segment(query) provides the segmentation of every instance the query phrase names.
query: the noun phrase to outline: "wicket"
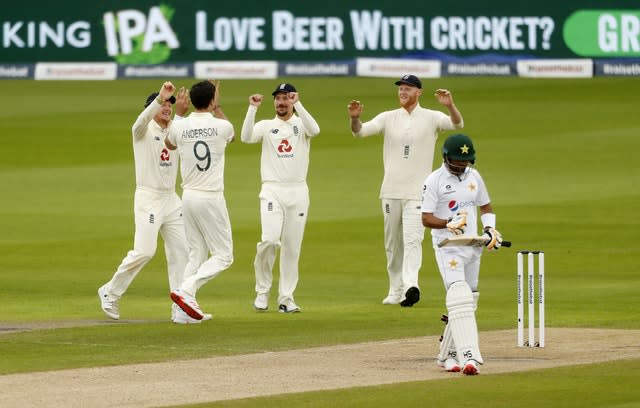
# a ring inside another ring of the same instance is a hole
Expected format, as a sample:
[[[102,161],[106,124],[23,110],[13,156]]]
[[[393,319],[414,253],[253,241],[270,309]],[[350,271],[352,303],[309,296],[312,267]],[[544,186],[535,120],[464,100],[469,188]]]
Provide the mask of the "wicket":
[[[545,347],[545,317],[544,313],[545,303],[544,280],[544,252],[523,250],[517,253],[517,321],[518,326],[517,335],[517,347]],[[523,300],[524,288],[524,255],[527,255],[527,271],[528,327],[528,340],[524,342],[524,304]],[[534,278],[535,264],[534,259],[537,254],[538,261],[538,321],[539,335],[538,342],[535,341],[535,282]]]

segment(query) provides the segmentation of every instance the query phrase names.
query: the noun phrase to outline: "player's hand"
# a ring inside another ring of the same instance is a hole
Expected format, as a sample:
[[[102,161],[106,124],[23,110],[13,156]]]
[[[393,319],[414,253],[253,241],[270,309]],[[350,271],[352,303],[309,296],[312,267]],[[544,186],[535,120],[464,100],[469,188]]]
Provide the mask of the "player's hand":
[[[484,234],[489,236],[491,240],[485,245],[488,251],[489,250],[498,250],[502,245],[502,236],[499,231],[491,227],[489,227],[485,229]]]
[[[467,213],[468,212],[464,211],[459,212],[453,217],[448,220],[446,227],[449,231],[454,233],[456,235],[460,235],[464,234],[467,223]]]
[[[299,93],[297,92],[289,92],[287,95],[287,96],[289,100],[292,105],[299,101]]]
[[[350,118],[359,118],[361,115],[364,105],[359,102],[361,101],[355,100],[351,100],[347,106],[348,107],[348,111]]]
[[[437,89],[434,94],[436,97],[439,103],[445,106],[451,106],[453,103],[453,99],[452,95],[450,91],[446,89]]]
[[[261,94],[254,94],[249,97],[249,101],[250,105],[258,107],[262,102],[264,98],[265,97]]]
[[[189,94],[188,90],[183,87],[181,87],[177,93],[176,104],[175,110],[177,115],[184,117],[187,112],[189,108],[190,101]]]
[[[160,89],[159,94],[159,95],[162,99],[164,101],[168,100],[173,94],[174,93],[176,88],[174,84],[170,81],[166,81],[166,83],[165,81]]]
[[[220,106],[220,82],[221,81],[217,80],[208,79],[208,82],[212,84],[215,88],[214,95],[214,110],[218,107]]]

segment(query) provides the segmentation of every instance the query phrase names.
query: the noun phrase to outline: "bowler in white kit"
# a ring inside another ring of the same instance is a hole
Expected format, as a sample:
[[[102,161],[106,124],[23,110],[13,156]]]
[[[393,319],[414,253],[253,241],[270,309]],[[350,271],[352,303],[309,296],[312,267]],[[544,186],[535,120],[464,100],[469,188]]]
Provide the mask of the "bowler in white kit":
[[[232,124],[225,119],[216,98],[216,86],[209,81],[201,81],[192,86],[189,93],[195,111],[182,120],[174,122],[165,140],[167,147],[178,150],[180,156],[183,196],[183,209],[186,233],[189,249],[189,263],[184,273],[184,279],[179,287],[171,291],[170,297],[187,315],[196,320],[210,320],[210,314],[203,312],[196,299],[197,291],[206,283],[231,266],[233,259],[233,247],[231,226],[224,194],[225,147],[235,138]]]

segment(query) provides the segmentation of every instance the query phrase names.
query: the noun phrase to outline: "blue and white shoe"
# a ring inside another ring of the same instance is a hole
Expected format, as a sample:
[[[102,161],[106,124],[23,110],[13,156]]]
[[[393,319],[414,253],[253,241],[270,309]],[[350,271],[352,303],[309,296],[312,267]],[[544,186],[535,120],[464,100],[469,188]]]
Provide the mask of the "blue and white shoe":
[[[301,310],[299,306],[292,302],[291,301],[288,305],[282,304],[279,305],[279,310],[277,310],[281,313],[296,313],[301,312]]]

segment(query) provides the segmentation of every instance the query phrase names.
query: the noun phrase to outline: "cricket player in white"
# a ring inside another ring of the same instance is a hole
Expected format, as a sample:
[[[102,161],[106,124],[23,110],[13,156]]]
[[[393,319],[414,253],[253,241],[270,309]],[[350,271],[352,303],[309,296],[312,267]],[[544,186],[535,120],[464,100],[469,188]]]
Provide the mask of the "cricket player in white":
[[[351,121],[351,129],[354,137],[366,137],[379,134],[384,136],[383,156],[384,174],[380,195],[384,220],[384,241],[387,259],[387,267],[390,288],[387,297],[383,299],[382,304],[399,304],[404,307],[410,307],[420,300],[418,277],[422,261],[422,242],[424,235],[424,228],[420,221],[421,195],[420,187],[424,179],[432,170],[434,149],[439,132],[463,127],[463,118],[454,103],[451,93],[444,89],[438,89],[435,94],[438,101],[448,110],[449,114],[421,107],[418,101],[423,92],[421,80],[413,75],[405,75],[397,82],[400,108],[379,114],[370,121],[361,124],[360,118],[364,105],[353,99],[348,105],[348,110]]]
[[[181,202],[175,190],[178,166],[176,153],[171,153],[164,145],[164,138],[171,123],[172,105],[177,102],[174,96],[175,86],[170,82],[165,82],[159,92],[151,94],[147,99],[144,111],[139,115],[132,128],[135,165],[136,187],[134,200],[135,230],[134,246],[122,261],[111,280],[98,289],[98,293],[103,311],[109,317],[116,320],[120,318],[119,307],[119,300],[139,272],[156,253],[158,232],[163,236],[168,269],[169,284],[171,291],[179,286],[187,263],[188,255],[182,215]],[[177,114],[184,114],[188,108],[187,104],[177,104]],[[176,322],[176,316],[172,312],[172,319]]]
[[[447,238],[459,235],[477,236],[477,211],[476,207],[480,209],[483,232],[491,239],[486,245],[487,250],[497,250],[502,244],[502,236],[496,229],[496,219],[485,184],[478,171],[470,167],[475,161],[475,151],[471,138],[462,134],[456,134],[447,138],[443,146],[443,165],[427,177],[423,186],[422,219],[423,225],[432,229],[431,232],[436,261],[446,289],[446,304],[448,311],[448,322],[444,332],[437,363],[447,371],[456,372],[462,371],[465,375],[474,375],[479,373],[479,364],[483,363],[479,347],[477,326],[475,316],[479,295],[478,286],[481,255],[484,247],[438,247],[438,243]]]
[[[260,201],[262,234],[261,241],[257,245],[257,251],[254,263],[256,280],[254,308],[260,311],[268,309],[269,294],[272,286],[273,277],[272,270],[276,255],[276,249],[280,246],[280,272],[278,302],[280,312],[287,313],[300,312],[300,307],[295,303],[294,294],[299,276],[298,264],[309,205],[309,194],[306,178],[308,170],[311,138],[319,134],[320,128],[314,119],[303,106],[294,85],[283,83],[278,86],[273,93],[276,115],[274,119],[255,122],[256,113],[263,100],[263,95],[257,94],[249,96],[249,107],[242,127],[241,140],[245,143],[255,143],[262,142],[261,167],[262,188],[259,195]]]
[[[216,86],[209,81],[202,81],[193,85],[189,93],[195,111],[185,118],[173,123],[165,140],[167,147],[171,149],[178,149],[180,156],[183,193],[183,210],[186,234],[189,246],[189,264],[184,274],[184,279],[180,287],[171,292],[171,298],[180,308],[192,318],[198,320],[207,320],[211,317],[202,311],[196,300],[197,291],[207,282],[229,267],[233,261],[233,247],[231,227],[224,194],[224,178],[225,152],[227,144],[233,140],[234,134],[233,126],[225,118],[217,102]]]

